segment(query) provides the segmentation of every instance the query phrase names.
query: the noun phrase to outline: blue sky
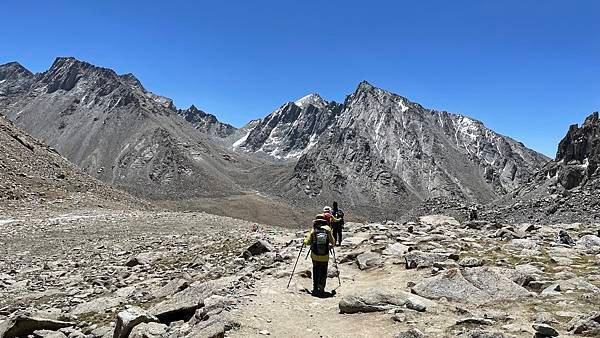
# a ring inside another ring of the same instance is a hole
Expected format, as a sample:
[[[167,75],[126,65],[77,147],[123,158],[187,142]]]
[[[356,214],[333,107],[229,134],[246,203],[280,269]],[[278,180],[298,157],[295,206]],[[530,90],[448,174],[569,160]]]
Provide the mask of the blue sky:
[[[286,101],[294,100],[310,92],[318,92],[326,99],[342,101],[363,79],[429,107],[463,114],[479,119],[492,129],[521,141],[530,147],[553,157],[558,143],[571,123],[581,123],[587,114],[600,109],[600,1],[507,0],[501,1],[260,1],[92,1],[50,1],[10,0],[3,3],[0,30],[0,62],[17,61],[36,73],[48,68],[56,56],[71,56],[124,73],[133,72],[149,90],[174,99],[177,106],[186,107],[192,104],[217,115],[221,120],[240,126],[249,120],[264,116]]]

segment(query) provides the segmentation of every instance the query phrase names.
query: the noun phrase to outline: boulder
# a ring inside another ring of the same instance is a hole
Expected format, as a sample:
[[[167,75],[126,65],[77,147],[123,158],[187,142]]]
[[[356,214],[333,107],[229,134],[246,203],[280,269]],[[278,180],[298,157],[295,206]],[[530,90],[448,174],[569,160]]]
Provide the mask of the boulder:
[[[418,251],[411,251],[404,255],[407,270],[408,269],[423,267],[431,267],[435,263],[442,262],[449,259],[450,254],[440,253],[434,253]]]
[[[382,252],[383,255],[390,256],[395,256],[400,257],[402,256],[410,250],[410,247],[400,243],[394,243],[387,245],[387,246]]]
[[[132,267],[138,265],[145,265],[143,264],[149,265],[153,263],[163,257],[163,253],[159,252],[143,252],[145,253],[140,253],[130,258],[125,264],[128,267]]]
[[[39,330],[49,330],[54,331],[71,326],[75,326],[75,323],[35,317],[25,316],[27,315],[18,314],[0,323],[0,337],[7,338],[17,337],[30,335]]]
[[[594,254],[599,254],[600,252],[600,237],[593,235],[583,235],[577,242],[577,247],[581,249],[587,253]]]
[[[222,323],[216,322],[211,322],[210,325],[204,326],[194,327],[191,333],[186,337],[191,338],[225,338],[225,327]]]
[[[366,252],[357,256],[356,259],[357,264],[360,270],[365,270],[383,265],[383,260],[380,254],[373,252]]]
[[[159,289],[151,293],[156,298],[162,298],[170,296],[187,288],[191,284],[186,280],[181,278],[177,278],[172,280],[165,285]]]
[[[536,332],[536,336],[543,337],[555,337],[559,335],[558,331],[552,327],[546,324],[537,323],[532,325],[533,328]]]
[[[413,328],[409,330],[395,335],[394,338],[424,338],[425,336],[425,334],[418,329],[414,328]]]
[[[153,322],[147,323],[142,323],[134,327],[129,336],[129,338],[158,338],[165,337],[168,329],[168,326],[164,324]]]
[[[189,320],[194,314],[197,309],[203,306],[204,299],[218,293],[229,284],[232,279],[221,278],[223,279],[201,282],[193,282],[188,288],[153,306],[149,310],[150,313],[158,318],[161,323],[170,323],[177,320]]]
[[[577,317],[572,320],[569,324],[569,331],[575,334],[580,334],[588,336],[596,335],[600,336],[600,312],[595,311],[589,314]]]
[[[339,304],[340,313],[360,313],[385,311],[397,307],[405,306],[409,301],[413,304],[418,304],[418,307],[431,307],[436,304],[431,301],[407,292],[401,291],[393,291],[381,289],[368,289],[354,294],[348,295],[343,297]]]
[[[505,333],[489,331],[481,330],[470,330],[465,333],[464,337],[467,338],[508,338],[510,337],[504,334]]]
[[[59,331],[45,330],[37,330],[33,333],[36,338],[67,338],[67,336],[63,333]]]
[[[274,249],[272,245],[266,241],[264,240],[259,240],[246,249],[247,253],[248,252],[253,256],[257,256],[265,253],[274,251]]]
[[[459,260],[458,264],[462,267],[478,267],[484,265],[483,261],[477,258],[473,257],[466,257],[460,260]]]
[[[430,225],[435,227],[438,226],[448,225],[456,227],[460,227],[460,222],[459,222],[454,218],[449,216],[443,215],[426,215],[428,216],[423,216],[419,217],[419,222],[422,224]]]
[[[83,314],[94,313],[103,313],[110,309],[115,308],[121,305],[125,302],[125,299],[118,297],[107,296],[94,299],[85,303],[78,304],[71,312],[74,315],[79,316]]]
[[[142,309],[136,306],[131,306],[123,311],[119,312],[116,319],[116,323],[114,331],[113,338],[128,338],[133,328],[142,323],[158,322],[158,318],[154,316]]]
[[[575,244],[575,243],[571,237],[567,232],[566,230],[562,229],[561,229],[557,235],[556,237],[556,241],[558,244],[562,244],[571,246]]]
[[[531,295],[528,291],[515,283],[504,275],[497,271],[486,267],[479,267],[461,270],[459,269],[450,269],[437,275],[424,280],[411,288],[413,292],[425,298],[433,299],[446,298],[452,300],[476,304],[481,304],[493,301],[519,299]]]

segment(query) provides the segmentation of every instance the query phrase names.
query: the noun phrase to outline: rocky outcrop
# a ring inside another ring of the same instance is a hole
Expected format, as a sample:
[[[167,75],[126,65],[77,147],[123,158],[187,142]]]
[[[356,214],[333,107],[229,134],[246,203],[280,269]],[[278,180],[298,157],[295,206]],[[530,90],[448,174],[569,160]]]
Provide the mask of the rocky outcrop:
[[[192,105],[191,107],[185,110],[178,110],[178,114],[182,116],[187,121],[194,125],[195,128],[209,135],[220,138],[226,138],[235,133],[237,129],[231,125],[220,122],[214,115],[205,112]]]

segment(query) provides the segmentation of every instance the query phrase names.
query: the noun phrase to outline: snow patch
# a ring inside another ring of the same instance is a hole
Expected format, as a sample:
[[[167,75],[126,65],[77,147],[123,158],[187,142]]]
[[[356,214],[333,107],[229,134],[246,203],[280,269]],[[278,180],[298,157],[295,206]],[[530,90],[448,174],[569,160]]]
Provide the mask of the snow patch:
[[[235,142],[233,143],[232,148],[235,149],[242,145],[248,138],[252,130],[250,130],[241,138]]]
[[[307,95],[294,102],[294,104],[301,108],[305,108],[309,105],[312,105],[321,108],[325,107],[326,103],[325,102],[318,94],[313,93],[308,95]]]

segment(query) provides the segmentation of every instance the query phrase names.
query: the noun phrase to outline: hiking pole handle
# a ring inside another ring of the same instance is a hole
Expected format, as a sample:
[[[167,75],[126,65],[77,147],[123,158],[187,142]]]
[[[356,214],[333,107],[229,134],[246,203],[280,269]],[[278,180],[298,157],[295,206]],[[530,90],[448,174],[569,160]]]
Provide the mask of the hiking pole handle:
[[[296,267],[302,252],[305,245],[303,241],[303,243],[301,247],[300,251],[298,255],[295,263],[286,288],[289,288],[291,281],[295,272]]]

